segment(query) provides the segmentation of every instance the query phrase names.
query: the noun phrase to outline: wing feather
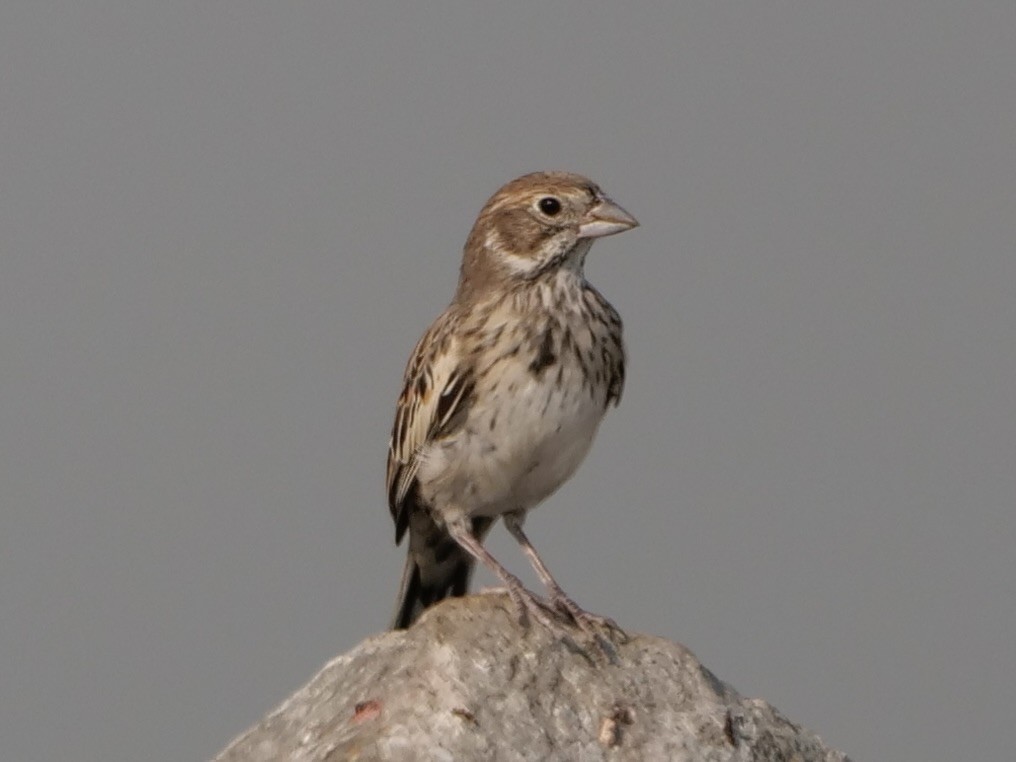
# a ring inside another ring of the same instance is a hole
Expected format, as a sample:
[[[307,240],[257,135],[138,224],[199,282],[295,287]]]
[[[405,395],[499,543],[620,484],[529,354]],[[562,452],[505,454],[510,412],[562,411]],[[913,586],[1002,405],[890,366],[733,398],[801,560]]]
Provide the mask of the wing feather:
[[[445,312],[423,336],[414,350],[405,372],[403,390],[399,399],[389,449],[386,477],[389,507],[396,525],[396,542],[400,541],[406,530],[415,493],[416,477],[420,464],[420,453],[427,444],[454,431],[461,423],[471,401],[474,385],[472,368],[463,356],[459,344],[452,339],[457,320],[454,314]]]

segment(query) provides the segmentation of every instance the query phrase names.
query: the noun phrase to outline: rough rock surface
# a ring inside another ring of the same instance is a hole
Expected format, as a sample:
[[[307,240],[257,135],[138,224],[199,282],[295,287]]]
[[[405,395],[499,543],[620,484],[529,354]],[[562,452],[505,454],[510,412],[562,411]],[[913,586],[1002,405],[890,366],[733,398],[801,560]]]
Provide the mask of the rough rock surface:
[[[626,643],[616,637],[599,647],[578,635],[573,643],[558,638],[541,626],[520,627],[506,594],[490,593],[449,600],[427,611],[410,630],[376,635],[328,664],[304,687],[219,754],[215,762],[390,760],[775,760],[790,762],[848,760],[824,745],[818,737],[790,722],[764,701],[744,698],[705,669],[685,647],[651,636],[632,635]]]

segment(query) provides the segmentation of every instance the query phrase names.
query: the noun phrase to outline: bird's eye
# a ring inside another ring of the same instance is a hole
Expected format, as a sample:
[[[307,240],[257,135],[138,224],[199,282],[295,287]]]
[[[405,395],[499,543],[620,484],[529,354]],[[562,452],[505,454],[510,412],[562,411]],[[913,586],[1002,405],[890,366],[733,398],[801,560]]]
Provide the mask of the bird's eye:
[[[549,216],[556,216],[561,210],[561,203],[557,198],[548,196],[539,200],[538,205],[540,211]]]

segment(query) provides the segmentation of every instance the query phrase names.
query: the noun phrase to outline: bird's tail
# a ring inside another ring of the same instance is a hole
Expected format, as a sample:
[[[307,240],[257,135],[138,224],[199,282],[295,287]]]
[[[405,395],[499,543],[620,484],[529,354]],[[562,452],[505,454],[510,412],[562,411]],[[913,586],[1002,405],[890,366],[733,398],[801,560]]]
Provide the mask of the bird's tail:
[[[456,555],[461,556],[452,563],[441,565],[441,576],[427,575],[411,551],[407,556],[395,610],[391,624],[391,629],[404,629],[409,627],[426,608],[448,597],[461,596],[466,593],[474,561],[463,551],[456,551]]]
[[[411,526],[409,547],[390,629],[404,629],[409,627],[425,609],[448,597],[462,596],[466,594],[474,565],[473,557],[457,544],[445,530],[428,521],[426,527]],[[474,533],[481,541],[492,523],[490,519],[482,518],[473,520]]]

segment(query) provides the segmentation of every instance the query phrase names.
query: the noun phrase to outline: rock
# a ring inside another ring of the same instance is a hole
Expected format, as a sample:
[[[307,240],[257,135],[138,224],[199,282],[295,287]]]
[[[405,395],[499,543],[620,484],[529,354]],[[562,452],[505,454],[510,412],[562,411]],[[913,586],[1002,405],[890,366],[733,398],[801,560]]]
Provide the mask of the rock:
[[[215,762],[317,762],[347,760],[779,760],[785,762],[849,761],[845,756],[826,747],[817,736],[787,720],[763,700],[746,699],[714,676],[683,646],[652,636],[633,635],[625,642],[616,636],[598,646],[578,634],[572,643],[557,637],[538,623],[526,628],[517,622],[511,602],[502,591],[448,600],[428,610],[411,629],[375,635],[328,664],[304,687],[221,752]]]

